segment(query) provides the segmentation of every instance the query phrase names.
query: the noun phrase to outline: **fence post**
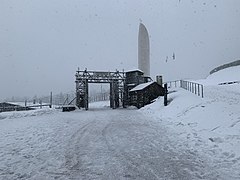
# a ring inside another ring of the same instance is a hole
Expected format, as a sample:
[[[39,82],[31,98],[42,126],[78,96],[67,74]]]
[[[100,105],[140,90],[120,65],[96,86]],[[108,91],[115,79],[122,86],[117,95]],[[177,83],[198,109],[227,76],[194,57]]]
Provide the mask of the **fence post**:
[[[49,107],[52,108],[52,91],[50,94],[50,103]]]
[[[167,94],[168,92],[167,87],[167,83],[165,83],[164,86],[164,106],[167,106]]]
[[[40,102],[40,107],[42,110],[42,100],[40,100],[39,104]]]
[[[195,94],[197,94],[197,84],[195,82]]]
[[[198,96],[200,96],[200,85],[198,83]]]

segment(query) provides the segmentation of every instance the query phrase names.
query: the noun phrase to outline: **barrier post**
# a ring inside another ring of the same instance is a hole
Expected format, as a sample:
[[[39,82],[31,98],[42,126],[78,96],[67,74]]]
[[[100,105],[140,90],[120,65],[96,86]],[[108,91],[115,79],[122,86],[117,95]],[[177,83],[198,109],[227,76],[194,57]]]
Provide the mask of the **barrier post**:
[[[165,83],[164,86],[164,106],[167,106],[167,94],[168,92],[167,87],[167,83]]]

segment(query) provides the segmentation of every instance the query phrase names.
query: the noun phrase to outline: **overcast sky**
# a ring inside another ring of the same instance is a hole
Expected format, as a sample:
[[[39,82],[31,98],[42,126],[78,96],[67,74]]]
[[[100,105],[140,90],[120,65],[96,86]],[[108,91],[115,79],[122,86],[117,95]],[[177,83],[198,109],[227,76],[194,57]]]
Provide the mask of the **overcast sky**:
[[[91,70],[108,70],[137,68],[137,47],[138,29],[140,18],[148,30],[150,37],[150,55],[151,75],[154,80],[156,75],[163,75],[164,81],[185,78],[203,78],[207,76],[210,70],[221,64],[240,59],[240,0],[234,0],[108,0],[0,0],[0,99],[15,96],[29,96],[49,94],[50,90],[55,93],[72,91],[75,87],[74,76],[77,67],[83,70],[87,68]],[[175,60],[171,57],[175,53]],[[168,62],[165,61],[168,55]]]

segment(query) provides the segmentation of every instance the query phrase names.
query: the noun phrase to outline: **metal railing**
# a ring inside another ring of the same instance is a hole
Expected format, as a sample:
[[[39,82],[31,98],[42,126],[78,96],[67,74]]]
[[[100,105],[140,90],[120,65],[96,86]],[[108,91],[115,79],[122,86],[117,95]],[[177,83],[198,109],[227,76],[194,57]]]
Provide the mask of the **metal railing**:
[[[183,80],[180,80],[180,87],[185,89],[197,95],[202,97],[203,99],[204,95],[204,89],[202,84],[192,82]]]
[[[202,97],[203,99],[204,95],[204,90],[203,85],[198,83],[182,80],[177,80],[173,81],[170,81],[166,82],[162,85],[164,88],[164,84],[167,84],[167,87],[170,88],[175,88],[180,87],[189,91],[197,95]]]
[[[174,88],[179,87],[180,87],[180,81],[182,80],[174,80],[176,81],[172,81],[164,82],[162,86],[164,87],[164,84],[167,84],[167,87],[170,88],[176,87]]]

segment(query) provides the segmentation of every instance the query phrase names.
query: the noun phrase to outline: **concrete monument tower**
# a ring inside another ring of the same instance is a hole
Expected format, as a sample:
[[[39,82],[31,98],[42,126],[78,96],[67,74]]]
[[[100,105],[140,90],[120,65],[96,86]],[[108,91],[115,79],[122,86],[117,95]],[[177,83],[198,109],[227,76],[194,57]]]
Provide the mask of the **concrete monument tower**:
[[[144,76],[149,77],[150,77],[150,54],[149,37],[148,32],[145,26],[144,26],[141,22],[139,26],[138,43],[138,69],[142,70],[144,74]]]

